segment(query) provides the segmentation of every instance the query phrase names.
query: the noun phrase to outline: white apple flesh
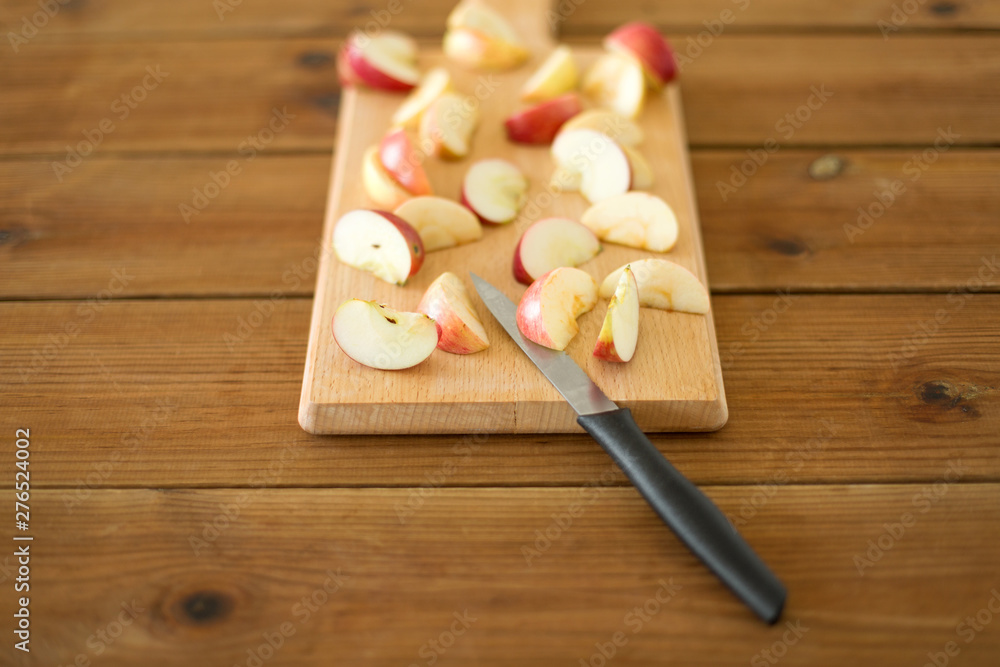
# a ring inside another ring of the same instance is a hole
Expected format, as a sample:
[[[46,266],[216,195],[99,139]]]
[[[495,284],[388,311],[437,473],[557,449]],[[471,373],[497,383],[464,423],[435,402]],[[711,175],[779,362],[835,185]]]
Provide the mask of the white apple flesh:
[[[550,349],[564,350],[580,329],[576,318],[593,309],[597,301],[597,284],[586,272],[575,268],[564,267],[555,269],[539,278],[524,293],[517,307],[516,318],[518,328],[525,338]]]
[[[362,82],[373,88],[396,92],[412,90],[419,81],[420,75],[416,65],[417,44],[413,39],[402,33],[387,30],[372,37],[356,32],[349,36],[341,52],[347,63],[341,70],[341,77]],[[354,76],[347,76],[347,68]]]
[[[336,223],[333,234],[333,246],[337,258],[345,264],[370,273],[387,282],[402,285],[421,268],[424,260],[424,249],[419,235],[415,229],[400,217],[387,211],[360,209],[345,213]]]
[[[629,190],[632,179],[631,168],[628,158],[620,146],[605,134],[592,129],[580,129],[560,132],[553,143],[551,151],[557,166],[580,173],[580,191],[589,202],[594,203]]]
[[[336,311],[332,321],[332,329],[334,340],[347,356],[359,363],[372,368],[383,370],[399,370],[412,367],[426,360],[438,345],[438,328],[434,320],[421,313],[400,312],[375,302],[352,299],[343,303]]]
[[[395,180],[383,166],[379,156],[379,146],[372,146],[365,153],[362,159],[362,184],[368,196],[375,205],[388,209],[393,209],[414,196]]]
[[[640,309],[637,282],[628,266],[623,271],[611,300],[592,355],[611,362],[628,362],[633,356],[637,345]]]
[[[490,8],[478,2],[461,2],[449,15],[447,21],[447,30],[444,38],[443,49],[446,56],[467,67],[493,69],[508,69],[521,64],[530,57],[530,52],[526,49],[517,33],[502,16]]]
[[[645,76],[641,65],[631,57],[614,53],[605,53],[585,72],[581,90],[599,105],[629,118],[637,117],[643,106],[646,88]]]
[[[598,254],[601,248],[598,238],[592,231],[580,223],[567,218],[547,218],[533,223],[522,235],[515,249],[513,264],[513,271],[515,279],[524,284],[530,284],[543,275],[556,268],[563,267],[575,267],[591,259]]]
[[[666,252],[674,248],[678,235],[678,224],[674,212],[666,202],[657,196],[642,192],[630,192],[611,197],[593,205],[585,211],[581,219],[582,224],[595,233],[600,240],[631,247],[658,252]]]
[[[611,297],[626,266],[630,267],[636,279],[640,306],[698,314],[706,314],[710,308],[710,301],[708,291],[695,275],[685,268],[669,260],[653,258],[634,261],[610,273],[602,283],[600,291],[602,297],[607,298]]]
[[[392,121],[393,125],[416,128],[419,124],[420,119],[429,106],[444,93],[452,90],[453,83],[451,75],[446,69],[439,67],[429,71],[424,75],[419,84],[399,107],[393,116]]]
[[[432,282],[424,294],[417,308],[418,311],[432,318],[437,324],[439,332],[438,348],[446,352],[457,354],[467,354],[479,352],[486,349],[489,345],[488,337],[467,290],[459,277],[450,272],[445,272]]]
[[[440,250],[479,240],[483,234],[482,226],[476,216],[466,207],[454,201],[435,196],[423,196],[407,200],[393,212],[409,223],[418,232],[423,243],[425,252]]]
[[[579,72],[574,60],[569,46],[563,45],[553,50],[547,58],[525,83],[521,91],[521,98],[526,101],[543,101],[557,97],[576,88],[579,78]]]
[[[638,146],[644,139],[644,134],[642,130],[634,121],[611,110],[598,108],[585,111],[567,121],[560,131],[567,131],[575,129],[589,129],[599,131],[613,139],[622,146]]]
[[[425,153],[432,154],[445,159],[458,159],[466,156],[470,149],[470,140],[480,118],[476,105],[466,104],[466,99],[454,92],[445,92],[431,104],[421,118],[419,129],[421,148]]]
[[[528,188],[528,181],[518,167],[508,161],[500,159],[486,159],[474,163],[469,169],[464,177],[461,194],[461,202],[469,208],[482,222],[490,224],[505,224],[515,219],[525,202]]]

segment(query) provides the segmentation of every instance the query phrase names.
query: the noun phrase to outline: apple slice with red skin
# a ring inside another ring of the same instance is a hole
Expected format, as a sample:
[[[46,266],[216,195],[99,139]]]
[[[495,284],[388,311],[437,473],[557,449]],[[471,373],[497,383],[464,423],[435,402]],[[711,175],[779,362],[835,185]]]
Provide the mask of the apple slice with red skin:
[[[426,153],[435,155],[443,159],[459,159],[468,155],[472,135],[479,121],[478,108],[459,94],[452,92],[445,92],[428,107],[421,119],[419,128],[420,148]]]
[[[560,267],[542,276],[525,291],[517,307],[516,318],[518,329],[529,340],[551,349],[564,350],[580,329],[576,318],[593,309],[597,302],[597,284],[585,271],[570,267]]]
[[[604,47],[610,51],[631,55],[642,65],[647,81],[655,90],[676,78],[678,71],[677,63],[670,45],[657,29],[648,23],[636,21],[624,24],[610,33],[604,40]]]
[[[641,128],[632,120],[609,109],[596,108],[587,110],[572,118],[563,125],[561,131],[568,131],[574,129],[590,129],[598,131],[612,138],[621,146],[637,146],[643,142],[644,134]]]
[[[426,290],[417,308],[418,311],[432,318],[437,324],[439,331],[438,348],[446,352],[457,354],[469,354],[485,350],[489,345],[488,337],[467,290],[459,277],[452,272],[444,272]]]
[[[376,206],[388,209],[393,209],[414,196],[397,182],[384,167],[379,157],[379,146],[370,146],[362,157],[362,183],[367,195]]]
[[[427,195],[433,194],[431,184],[423,165],[426,156],[416,148],[405,130],[400,127],[389,131],[382,139],[379,146],[379,158],[386,171],[406,190],[414,196]]]
[[[551,151],[558,167],[581,173],[579,190],[589,202],[594,203],[629,190],[632,179],[630,162],[621,147],[607,135],[592,129],[578,129],[559,133],[552,145]]]
[[[408,200],[399,206],[394,213],[412,225],[418,232],[424,245],[425,252],[431,252],[482,239],[483,231],[479,219],[465,206],[451,200],[435,196],[422,196]]]
[[[603,282],[600,289],[601,296],[605,298],[611,297],[626,266],[630,268],[635,277],[641,306],[697,314],[706,314],[710,308],[710,299],[707,289],[693,273],[678,264],[665,259],[654,258],[634,261],[617,269],[608,275]]]
[[[477,2],[461,2],[449,15],[447,21],[447,30],[444,38],[443,49],[447,57],[467,67],[503,70],[518,66],[530,57],[530,53],[506,19],[489,7]]]
[[[642,192],[628,192],[611,197],[591,206],[581,217],[581,223],[595,233],[600,240],[636,248],[660,252],[666,252],[674,248],[679,232],[676,216],[670,206],[658,196]]]
[[[583,111],[583,105],[577,93],[567,93],[567,94],[542,102],[513,114],[505,122],[505,128],[509,140],[516,143],[533,144],[551,144],[563,125],[570,119]]]
[[[423,264],[425,252],[418,232],[407,222],[393,213],[379,210],[357,209],[347,213],[338,220],[333,231],[333,245],[337,258],[345,264],[371,273],[382,280],[399,285],[404,285],[408,279],[418,271]]]
[[[608,309],[592,355],[610,362],[628,362],[633,356],[637,345],[640,309],[637,283],[629,267],[625,267],[609,304]]]
[[[540,220],[532,224],[522,235],[515,249],[513,264],[513,273],[516,281],[529,285],[544,274],[558,267],[575,267],[591,259],[599,253],[601,248],[598,238],[590,229],[580,223],[570,219],[553,217]]]
[[[397,31],[385,30],[379,34],[371,37],[356,31],[349,36],[341,51],[341,57],[345,62],[344,66],[338,63],[338,71],[341,81],[349,85],[363,83],[372,88],[395,92],[405,92],[414,88],[419,81],[420,75],[416,65],[417,44],[411,37]]]
[[[526,178],[517,166],[505,160],[499,159],[485,159],[474,163],[469,169],[464,177],[460,198],[461,203],[469,208],[483,223],[496,225],[509,223],[515,219],[526,201],[528,182]]]
[[[435,321],[422,313],[400,312],[373,301],[351,299],[340,305],[335,313],[332,322],[332,331],[335,342],[346,355],[355,361],[369,367],[382,370],[400,370],[412,367],[426,360],[437,346],[439,334]]]

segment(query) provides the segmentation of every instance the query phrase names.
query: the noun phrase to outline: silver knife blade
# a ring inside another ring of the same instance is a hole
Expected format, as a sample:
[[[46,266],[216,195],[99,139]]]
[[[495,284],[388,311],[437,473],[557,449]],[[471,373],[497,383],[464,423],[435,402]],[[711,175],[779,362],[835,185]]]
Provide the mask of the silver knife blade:
[[[517,327],[516,318],[516,305],[498,289],[475,274],[470,273],[477,291],[482,300],[491,313],[514,341],[526,354],[570,405],[580,415],[589,415],[613,411],[619,409],[571,358],[565,352],[552,350],[525,339]]]

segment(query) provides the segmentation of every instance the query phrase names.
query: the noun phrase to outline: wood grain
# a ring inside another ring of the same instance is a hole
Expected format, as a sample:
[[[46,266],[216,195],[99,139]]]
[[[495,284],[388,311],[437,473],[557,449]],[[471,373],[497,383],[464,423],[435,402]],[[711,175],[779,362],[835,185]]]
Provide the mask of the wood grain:
[[[318,656],[336,655],[338,664],[369,665],[425,664],[433,641],[454,627],[460,637],[442,639],[441,665],[579,664],[621,630],[629,641],[616,652],[615,664],[742,665],[791,635],[787,621],[804,634],[785,649],[782,665],[846,664],[917,665],[952,640],[961,646],[961,665],[993,665],[1000,646],[1000,635],[990,623],[967,644],[956,628],[989,604],[1000,584],[999,533],[982,528],[1000,523],[1000,488],[996,484],[942,484],[940,496],[924,485],[787,487],[778,490],[741,529],[749,541],[787,584],[790,594],[782,624],[769,628],[760,623],[672,537],[633,489],[442,489],[401,525],[396,510],[408,502],[408,489],[334,490],[100,491],[70,514],[54,491],[34,494],[35,509],[46,520],[34,530],[31,614],[37,619],[31,663],[19,663],[8,641],[1,650],[6,664],[68,664],[79,654],[103,665],[244,665],[287,622],[285,637],[270,664],[314,665]],[[758,491],[749,487],[706,488],[726,513],[735,514]],[[912,519],[897,539],[886,531],[908,513]],[[124,605],[136,611],[126,628],[115,627]],[[866,558],[872,540],[874,563],[858,572],[855,557]],[[568,515],[571,507],[577,516],[561,530],[552,516]],[[12,595],[0,600],[0,614],[12,614]],[[468,628],[451,625],[467,611]],[[645,617],[629,612],[648,605]],[[535,531],[552,535],[547,544]]]
[[[18,56],[6,54],[0,77],[5,103],[0,109],[0,155],[44,154],[48,160],[66,161],[67,144],[76,145],[105,118],[115,125],[115,131],[104,137],[94,153],[212,151],[238,158],[242,142],[266,128],[275,108],[295,115],[286,128],[258,152],[286,150],[328,150],[332,144],[338,95],[333,58],[338,41],[331,39],[263,40],[160,42],[39,43]],[[1000,136],[995,117],[1000,104],[1000,90],[992,83],[1000,77],[1000,35],[900,35],[884,41],[879,35],[732,35],[721,35],[683,70],[682,83],[689,137],[693,145],[762,147],[770,137],[786,148],[795,145],[929,145],[942,127],[960,133],[955,145],[996,145]],[[171,74],[122,120],[110,105],[143,81],[146,67],[158,65]],[[817,111],[798,110],[809,101],[813,85],[834,93]],[[810,117],[797,128],[783,123],[788,113]],[[70,179],[88,167],[92,157],[63,178]]]
[[[502,157],[517,165],[530,182],[526,205],[516,221],[487,230],[479,242],[428,254],[419,273],[400,288],[342,263],[330,252],[321,256],[299,414],[300,425],[310,433],[329,434],[506,432],[511,433],[577,433],[576,413],[482,306],[478,309],[491,343],[489,349],[474,355],[435,354],[414,368],[390,373],[362,366],[345,354],[335,342],[330,323],[339,305],[352,298],[373,300],[404,311],[415,309],[428,285],[445,270],[458,274],[474,294],[467,272],[474,271],[517,302],[525,288],[513,279],[510,258],[520,236],[533,222],[548,217],[579,219],[589,204],[579,193],[552,194],[548,187],[554,169],[547,147],[513,145],[501,129],[503,120],[519,108],[518,93],[527,75],[526,70],[491,74],[488,89],[480,76],[452,68],[458,91],[475,96],[481,116],[469,156],[458,162],[428,161],[427,168],[437,193],[456,198],[469,165],[480,159]],[[726,421],[727,413],[712,317],[645,309],[641,322],[646,334],[629,364],[609,364],[591,355],[607,308],[601,304],[579,318],[580,331],[565,350],[619,407],[630,408],[641,429],[656,431],[702,431],[719,429]],[[640,149],[653,167],[655,182],[650,191],[664,198],[676,213],[679,230],[677,246],[667,255],[607,244],[599,255],[582,266],[599,284],[614,269],[640,258],[667,256],[707,282],[678,90],[672,85],[664,95],[647,101],[639,120],[646,137]],[[322,248],[332,248],[333,230],[341,216],[354,209],[373,207],[361,179],[362,154],[381,139],[397,106],[380,93],[351,90],[345,95]],[[551,44],[541,30],[532,45],[539,61]],[[598,51],[576,51],[583,64],[597,59]]]
[[[101,306],[74,303],[0,303],[0,391],[10,415],[38,432],[37,485],[64,487],[71,498],[100,487],[248,486],[263,473],[270,475],[270,486],[575,485],[598,478],[611,464],[589,437],[532,435],[317,437],[302,433],[295,420],[311,303],[302,299],[114,302]],[[697,483],[752,484],[786,478],[793,482],[873,482],[935,479],[953,457],[970,464],[969,480],[1000,481],[1000,456],[995,437],[1000,421],[996,347],[1000,295],[972,294],[959,307],[944,295],[799,296],[785,309],[778,296],[715,296],[714,301],[731,421],[716,434],[654,436],[654,443]],[[948,318],[933,337],[921,335],[943,307]],[[80,330],[75,337],[62,336],[73,324]]]
[[[90,298],[108,286],[112,270],[126,268],[134,276],[118,296],[312,295],[331,160],[325,155],[263,155],[244,166],[212,203],[186,223],[178,208],[226,167],[226,157],[209,156],[162,158],[125,157],[96,158],[76,177],[56,186],[47,161],[0,161],[0,295],[4,298]],[[921,151],[832,149],[842,163],[841,172],[825,181],[809,177],[809,168],[825,151],[792,149],[776,152],[744,187],[722,199],[719,188],[747,158],[744,151],[700,149],[691,154],[711,286],[714,292],[792,290],[880,291],[948,290],[970,279],[982,258],[1000,251],[1000,197],[996,197],[1000,155],[996,150],[952,149],[942,154],[915,182],[905,168]],[[858,225],[857,206],[868,207],[897,178],[907,189],[861,236],[848,237],[845,226]],[[997,276],[988,279],[989,290],[997,291]]]
[[[389,1],[369,0],[362,2],[317,2],[313,0],[286,0],[279,5],[247,2],[214,5],[197,0],[179,0],[168,3],[141,4],[122,0],[68,4],[39,34],[34,40],[101,39],[131,37],[162,39],[341,35],[346,27],[385,17]],[[697,3],[669,0],[651,3],[640,0],[588,1],[556,4],[563,34],[601,36],[629,17],[641,16],[667,30],[696,32],[706,29],[705,22],[728,20],[726,31],[792,29],[805,31],[829,29],[877,32],[880,20],[893,25],[893,0],[858,0],[802,3],[789,0],[754,3],[713,0]],[[1000,27],[1000,11],[993,2],[928,2],[918,5],[917,12],[898,14],[906,19],[898,23],[899,33],[919,29],[995,29]],[[455,0],[421,0],[418,6],[403,1],[401,10],[391,17],[390,27],[423,36],[440,36],[445,19]],[[9,0],[0,6],[0,26],[17,29],[22,26],[22,18],[39,10],[32,0]],[[723,14],[728,8],[733,18]]]

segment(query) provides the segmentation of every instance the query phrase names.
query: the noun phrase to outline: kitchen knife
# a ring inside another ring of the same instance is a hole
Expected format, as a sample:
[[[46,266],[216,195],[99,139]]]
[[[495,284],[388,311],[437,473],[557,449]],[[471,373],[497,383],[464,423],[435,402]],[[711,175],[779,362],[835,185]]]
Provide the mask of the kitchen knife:
[[[638,427],[627,408],[620,410],[567,354],[535,344],[523,337],[516,324],[516,305],[499,290],[475,274],[471,274],[476,289],[484,303],[500,324],[578,414],[578,422],[606,451],[665,523],[690,550],[766,623],[773,624],[779,619],[786,597],[786,588],[752,549],[713,502],[669,463]]]

